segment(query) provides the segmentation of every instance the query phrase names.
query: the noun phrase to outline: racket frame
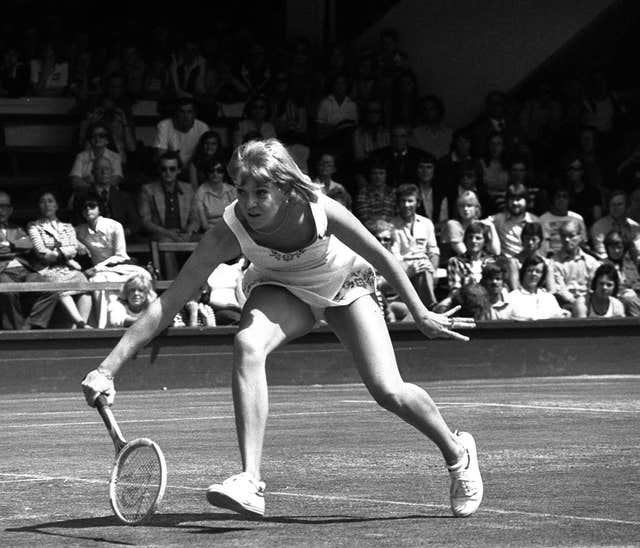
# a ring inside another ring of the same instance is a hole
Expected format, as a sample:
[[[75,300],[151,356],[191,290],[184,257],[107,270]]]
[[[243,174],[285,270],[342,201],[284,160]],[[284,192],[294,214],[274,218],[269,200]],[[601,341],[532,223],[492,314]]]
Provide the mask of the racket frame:
[[[164,496],[167,483],[167,473],[166,462],[162,451],[158,445],[153,440],[146,438],[137,438],[126,443],[118,453],[112,469],[109,485],[109,498],[112,509],[117,518],[123,523],[130,525],[137,525],[143,523],[148,520],[160,504]],[[128,455],[140,447],[148,447],[153,450],[158,461],[160,469],[160,481],[155,496],[155,501],[144,515],[134,520],[126,517],[121,511],[117,503],[117,491],[118,477],[121,465],[127,459]]]
[[[109,498],[112,509],[117,518],[124,524],[135,525],[143,523],[154,513],[164,497],[167,481],[167,470],[164,455],[159,445],[149,438],[138,438],[127,442],[121,431],[105,396],[101,393],[96,399],[96,407],[102,419],[113,442],[115,450],[115,461],[112,468],[109,484]],[[118,508],[116,492],[119,469],[124,459],[134,450],[139,447],[149,447],[154,451],[160,467],[160,482],[153,506],[140,518],[135,520],[127,519]]]

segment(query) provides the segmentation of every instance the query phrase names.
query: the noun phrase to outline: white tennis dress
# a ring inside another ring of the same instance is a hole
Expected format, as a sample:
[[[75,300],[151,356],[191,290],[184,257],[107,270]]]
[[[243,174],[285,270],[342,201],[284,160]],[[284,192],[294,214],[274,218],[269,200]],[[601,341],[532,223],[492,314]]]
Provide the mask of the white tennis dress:
[[[371,265],[333,235],[326,236],[328,221],[322,202],[327,199],[324,195],[319,195],[317,203],[309,203],[316,228],[316,239],[309,245],[301,249],[286,253],[258,245],[249,235],[235,213],[236,200],[225,208],[223,218],[238,240],[243,253],[251,263],[245,273],[243,284],[244,293],[248,296],[253,288],[262,285],[277,285],[285,288],[309,306],[317,320],[323,319],[324,308],[347,305],[362,296],[375,292],[375,274]]]

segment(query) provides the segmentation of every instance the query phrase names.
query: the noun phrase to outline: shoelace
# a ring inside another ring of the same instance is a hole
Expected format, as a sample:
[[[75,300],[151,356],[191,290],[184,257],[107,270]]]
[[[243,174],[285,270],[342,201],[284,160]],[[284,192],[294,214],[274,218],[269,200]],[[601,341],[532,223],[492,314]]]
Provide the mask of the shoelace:
[[[246,474],[237,474],[223,481],[223,485],[228,485],[232,483],[241,482],[246,482],[250,484],[256,491],[256,492],[260,493],[264,490],[265,486],[264,482],[257,482],[250,476]]]
[[[468,480],[459,479],[455,481],[453,491],[454,496],[463,495],[467,497],[474,495],[477,491],[477,482]]]

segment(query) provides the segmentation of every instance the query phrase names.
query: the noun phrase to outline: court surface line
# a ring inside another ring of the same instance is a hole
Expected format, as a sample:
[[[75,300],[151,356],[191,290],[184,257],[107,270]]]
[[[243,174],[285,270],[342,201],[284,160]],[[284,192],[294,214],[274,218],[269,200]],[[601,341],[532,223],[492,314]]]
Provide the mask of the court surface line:
[[[0,412],[0,417],[6,418],[17,417],[44,416],[67,415],[86,415],[89,409],[85,408],[84,409],[71,411],[44,411],[40,412],[36,411],[30,412]],[[228,408],[231,404],[231,400],[227,403],[221,403],[217,404],[211,403],[203,403],[202,405],[180,406],[181,410],[205,409],[210,410],[217,407]],[[118,407],[118,413],[140,413],[140,408],[128,408]],[[288,406],[292,405],[288,402],[270,402],[270,407]],[[157,410],[161,412],[162,408]]]
[[[536,387],[560,387],[567,386],[575,388],[579,385],[597,386],[614,384],[618,384],[622,381],[640,380],[640,375],[580,375],[576,376],[542,377],[523,377],[510,379],[503,382],[495,381],[488,382],[476,379],[454,380],[438,380],[418,382],[421,386],[426,385],[438,390],[464,391],[465,389],[492,388],[502,388],[525,389]],[[144,399],[149,398],[157,398],[160,393],[162,397],[171,396],[180,398],[184,397],[205,396],[209,397],[213,395],[230,394],[230,387],[213,387],[206,391],[198,390],[192,391],[182,388],[170,389],[166,392],[161,390],[149,391],[120,391],[120,402],[124,398]],[[323,392],[360,391],[365,390],[364,385],[359,382],[336,384],[274,385],[270,386],[270,392],[276,393],[300,390],[308,392]],[[0,394],[0,404],[5,404],[25,402],[59,402],[83,400],[79,389],[78,396],[67,395],[63,396],[53,396],[49,393],[41,393],[37,396],[28,395],[23,398],[4,399]],[[548,379],[543,382],[539,379]]]
[[[157,356],[163,358],[179,358],[200,357],[204,356],[212,358],[233,356],[233,351],[220,351],[215,353],[209,352],[177,353],[167,353],[163,352]],[[96,360],[104,360],[105,354],[99,355],[54,356],[46,357],[46,361],[60,361],[83,360],[89,359]],[[286,350],[274,351],[273,355],[286,352],[288,354],[304,354],[309,355],[310,349],[303,349],[287,348]],[[312,353],[347,353],[347,350],[343,349],[319,348],[313,348]],[[36,361],[31,355],[30,357],[13,357],[10,359],[11,363],[17,362]],[[402,347],[401,350],[415,350],[422,349],[422,347]],[[138,358],[150,356],[146,355],[138,355]]]
[[[554,411],[563,411],[581,413],[628,414],[640,414],[640,410],[602,409],[560,406],[549,406],[522,404],[509,404],[484,402],[443,402],[437,401],[437,406],[446,407],[501,408],[524,409]],[[152,423],[165,423],[191,421],[216,420],[233,419],[235,415],[227,415],[184,417],[159,417],[151,419],[123,419],[118,422],[123,424]],[[310,416],[366,413],[364,409],[353,408],[333,411],[310,411],[271,413],[269,418],[280,418],[296,416]],[[5,428],[17,429],[22,428],[29,428],[79,426],[101,424],[101,421],[76,421],[68,422],[33,423],[6,425]],[[378,405],[372,400],[341,400],[341,403]],[[125,412],[138,412],[133,409]],[[8,413],[7,417],[12,416]]]
[[[118,420],[118,424],[147,423],[158,423],[192,421],[213,420],[234,419],[234,415],[220,415],[218,416],[194,417],[171,417],[151,419],[130,419]],[[6,425],[5,428],[11,428],[15,429],[22,428],[30,428],[49,427],[54,426],[58,427],[73,426],[81,426],[99,424],[104,424],[100,421],[80,421],[76,422],[54,423],[33,423],[13,425]],[[341,411],[312,411],[306,412],[276,413],[270,414],[270,418],[277,418],[301,416],[335,415],[344,414],[359,414],[362,412],[351,409],[346,409]]]
[[[436,509],[449,509],[448,505],[428,503],[422,503],[363,497],[355,497],[282,492],[269,492],[269,495],[294,498],[303,498],[315,500],[327,501],[357,502],[395,506],[425,507]],[[559,519],[575,521],[582,521],[623,525],[640,526],[640,521],[624,520],[609,518],[603,518],[591,516],[579,516],[567,514],[560,514],[532,512],[517,510],[507,510],[482,506],[479,514],[490,513],[502,515],[513,515],[524,516],[537,519],[543,518],[548,519]],[[95,484],[107,484],[107,481],[67,476],[50,476],[34,474],[22,474],[0,473],[0,476],[8,476],[17,479],[30,479],[34,481],[66,481]],[[204,488],[181,485],[167,485],[168,489],[204,492]],[[11,516],[0,517],[0,522],[16,518]]]
[[[437,406],[456,407],[491,407],[525,409],[531,409],[569,411],[603,413],[624,413],[639,414],[640,410],[609,409],[607,408],[589,408],[562,406],[548,406],[529,404],[490,403],[486,402],[450,402],[436,401]],[[369,400],[341,400],[340,403],[357,404],[367,404],[376,403]]]

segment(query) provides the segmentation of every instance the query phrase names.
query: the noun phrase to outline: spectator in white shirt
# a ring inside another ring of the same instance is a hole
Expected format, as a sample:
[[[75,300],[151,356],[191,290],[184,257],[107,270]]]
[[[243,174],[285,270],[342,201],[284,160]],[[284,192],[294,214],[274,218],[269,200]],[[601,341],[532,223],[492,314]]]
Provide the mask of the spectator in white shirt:
[[[522,251],[522,242],[521,237],[522,229],[526,223],[537,222],[539,218],[527,211],[528,191],[526,187],[520,183],[508,185],[506,192],[506,210],[493,215],[488,218],[494,225],[498,234],[500,241],[502,253],[506,258],[512,258]]]
[[[194,99],[190,97],[184,97],[177,100],[176,108],[172,117],[161,120],[157,125],[153,147],[155,151],[156,162],[164,152],[175,151],[179,153],[183,168],[187,171],[182,179],[189,180],[188,169],[191,159],[201,137],[210,128],[206,123],[196,118]]]
[[[508,297],[509,305],[509,312],[508,319],[521,320],[535,320],[568,317],[571,313],[562,309],[554,296],[541,287],[547,276],[547,265],[542,257],[533,255],[524,260],[520,269],[520,287],[510,292]]]
[[[427,95],[420,100],[420,108],[419,113],[422,119],[422,124],[413,128],[410,140],[410,144],[415,147],[434,155],[438,159],[442,158],[450,151],[453,133],[452,129],[444,124],[445,109],[444,104],[440,98],[434,95]]]
[[[419,203],[419,191],[415,184],[404,184],[399,186],[396,193],[399,216],[393,219],[395,241],[393,251],[401,262],[424,304],[428,307],[434,306],[436,302],[434,291],[434,275],[439,265],[440,252],[437,244],[434,225],[431,220],[415,213]]]
[[[626,193],[622,190],[614,190],[611,194],[609,200],[609,213],[595,222],[592,226],[590,232],[591,245],[593,252],[599,259],[606,259],[606,251],[604,243],[605,237],[611,230],[618,230],[627,240],[631,242],[631,255],[637,264],[640,257],[640,224],[627,216],[627,198]]]
[[[347,78],[344,74],[339,74],[334,77],[330,87],[330,93],[321,100],[317,111],[316,120],[318,137],[323,140],[346,132],[350,132],[354,129],[358,122],[358,111],[357,104],[348,97],[349,85]]]
[[[625,306],[617,297],[620,281],[617,269],[612,263],[604,263],[598,267],[591,282],[591,292],[588,297],[587,313],[587,317],[625,317]]]
[[[570,203],[570,192],[568,187],[561,183],[556,185],[552,192],[550,209],[539,217],[539,221],[543,228],[544,240],[541,247],[541,253],[546,257],[552,257],[561,250],[562,245],[560,235],[560,228],[562,224],[570,219],[576,219],[581,225],[582,233],[586,234],[586,229],[582,215],[569,209]]]

